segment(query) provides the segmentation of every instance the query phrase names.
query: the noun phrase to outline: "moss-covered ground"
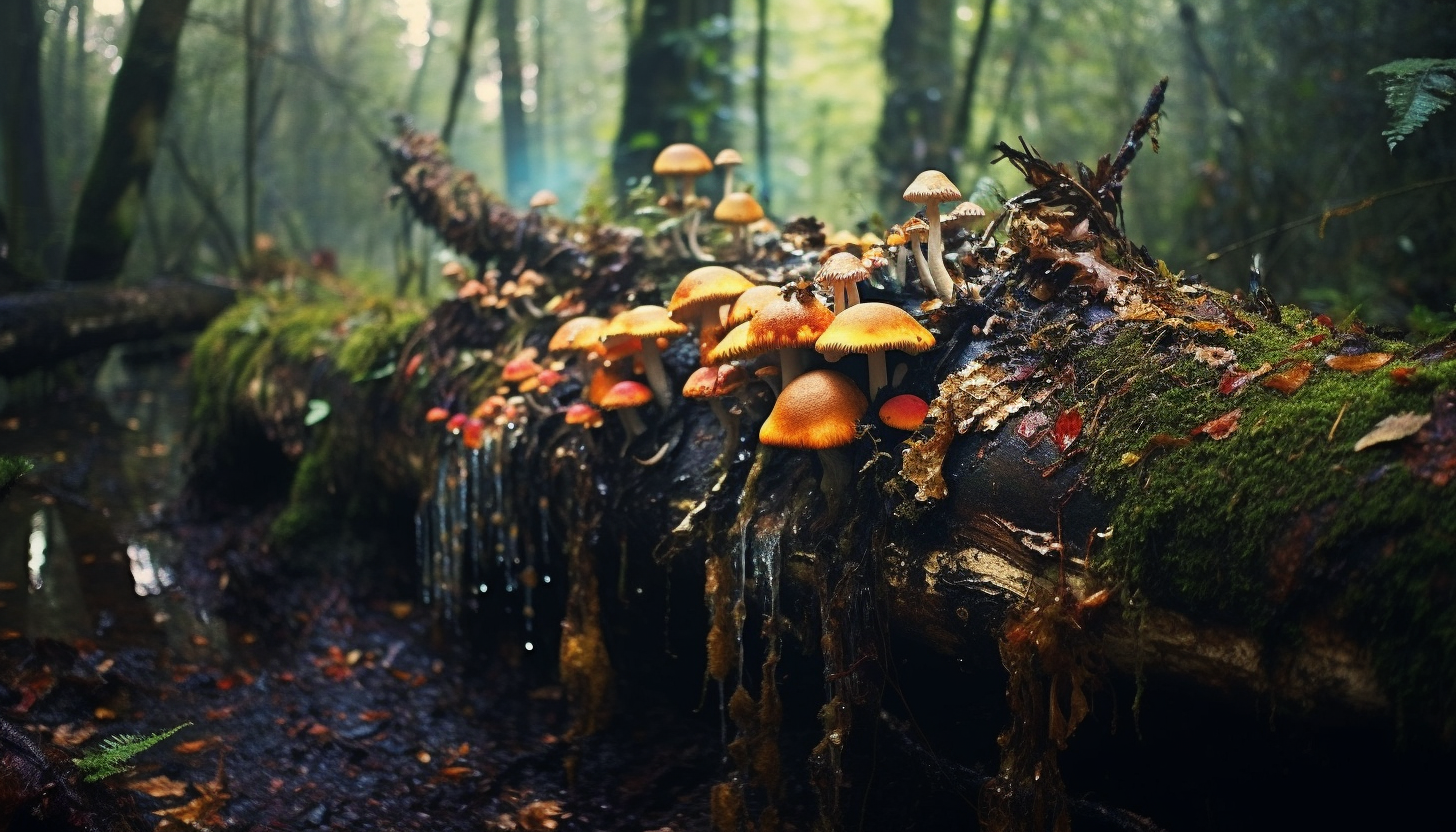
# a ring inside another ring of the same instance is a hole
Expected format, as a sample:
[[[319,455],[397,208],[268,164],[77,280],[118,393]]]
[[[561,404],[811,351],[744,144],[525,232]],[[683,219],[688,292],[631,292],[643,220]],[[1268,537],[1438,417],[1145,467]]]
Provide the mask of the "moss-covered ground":
[[[1280,325],[1244,313],[1254,331],[1198,332],[1158,322],[1127,324],[1109,346],[1089,347],[1075,357],[1086,410],[1100,407],[1089,467],[1093,488],[1114,500],[1113,533],[1094,558],[1104,573],[1124,583],[1133,598],[1260,632],[1273,644],[1296,650],[1298,625],[1311,617],[1335,618],[1368,647],[1393,699],[1410,711],[1435,715],[1449,730],[1456,722],[1456,490],[1415,474],[1405,460],[1417,439],[1375,445],[1357,453],[1353,444],[1384,417],[1405,412],[1431,413],[1436,393],[1456,389],[1456,361],[1428,363],[1411,359],[1412,346],[1364,334],[1332,333],[1302,310],[1286,306]],[[1262,385],[1266,375],[1225,396],[1218,388],[1226,369],[1203,364],[1177,346],[1197,343],[1233,350],[1241,371],[1296,358],[1314,364],[1307,381],[1289,395]],[[1391,363],[1364,374],[1330,369],[1322,358],[1340,350],[1393,352]],[[1242,410],[1236,431],[1219,441],[1189,431],[1236,408]],[[1301,348],[1308,338],[1322,334],[1322,343]],[[1401,368],[1416,370],[1400,384]]]

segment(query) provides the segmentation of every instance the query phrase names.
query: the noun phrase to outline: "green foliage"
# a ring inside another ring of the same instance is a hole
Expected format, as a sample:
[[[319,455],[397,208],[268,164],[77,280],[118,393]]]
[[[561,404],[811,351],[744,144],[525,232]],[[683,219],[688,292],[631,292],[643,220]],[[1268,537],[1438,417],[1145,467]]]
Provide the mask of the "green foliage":
[[[0,456],[0,492],[4,491],[19,478],[33,469],[33,464],[27,459],[19,457]]]
[[[123,734],[104,740],[98,748],[72,761],[83,774],[86,782],[95,782],[130,769],[125,763],[138,754],[154,746],[192,724],[188,722],[164,731],[141,736]]]
[[[1394,116],[1391,124],[1383,133],[1392,152],[1399,142],[1425,123],[1433,115],[1444,109],[1456,94],[1456,59],[1411,58],[1393,61],[1371,69],[1368,73],[1390,76],[1382,80],[1387,102]]]

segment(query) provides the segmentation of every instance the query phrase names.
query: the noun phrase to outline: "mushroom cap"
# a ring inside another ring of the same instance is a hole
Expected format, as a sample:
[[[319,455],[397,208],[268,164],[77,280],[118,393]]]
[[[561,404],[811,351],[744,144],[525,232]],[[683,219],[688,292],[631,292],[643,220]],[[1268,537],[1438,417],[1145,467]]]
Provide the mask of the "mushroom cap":
[[[621,368],[614,366],[599,368],[592,376],[587,392],[587,399],[591,404],[601,405],[604,398],[613,386],[624,379],[626,372]]]
[[[748,225],[764,217],[764,212],[761,206],[752,195],[745,192],[736,192],[725,195],[714,210],[713,218],[720,222],[736,225]]]
[[[704,357],[705,361],[711,364],[718,364],[730,361],[747,358],[769,350],[751,350],[748,343],[748,328],[745,323],[732,328]]]
[[[889,399],[880,407],[878,414],[882,423],[889,427],[906,431],[916,430],[923,424],[928,412],[928,404],[921,398],[912,394],[900,394]]]
[[[651,388],[641,382],[626,380],[615,383],[603,396],[600,405],[603,409],[611,410],[641,406],[652,401],[654,397]]]
[[[590,316],[580,316],[571,319],[560,326],[552,337],[548,345],[548,351],[553,352],[580,350],[591,350],[599,344],[600,331],[607,325],[606,319]]]
[[[847,285],[869,279],[870,272],[865,268],[860,257],[848,252],[840,252],[833,255],[825,261],[818,271],[816,279],[826,285]]]
[[[903,198],[911,203],[922,204],[956,201],[962,199],[962,194],[943,172],[936,170],[926,170],[919,174],[903,193]]]
[[[429,408],[425,416],[425,422],[430,423],[444,421],[451,417],[449,412],[445,407],[436,406]]]
[[[715,166],[724,166],[741,165],[745,162],[739,152],[732,148],[724,148],[714,157],[713,162]]]
[[[975,203],[967,201],[958,204],[949,213],[941,215],[941,223],[950,223],[960,225],[969,224],[972,220],[986,216],[985,210]]]
[[[772,411],[760,429],[760,441],[763,445],[817,450],[841,446],[852,442],[857,432],[857,422],[868,407],[867,396],[847,377],[831,370],[814,370],[801,375],[782,389]]]
[[[861,235],[859,241],[862,248],[867,248],[884,245],[885,241],[872,232],[867,232]]]
[[[529,378],[533,378],[544,369],[534,361],[534,355],[523,353],[507,362],[502,371],[501,380],[510,383],[519,382]]]
[[[901,226],[897,225],[891,228],[887,233],[886,244],[893,246],[903,246],[909,239]]]
[[[747,322],[766,305],[781,296],[781,287],[770,285],[755,285],[738,296],[730,308],[726,323],[727,327],[735,327]]]
[[[446,429],[453,433],[459,431],[464,425],[469,418],[467,414],[463,413],[455,413],[450,417],[446,423]]]
[[[673,320],[665,307],[654,305],[643,305],[623,312],[613,317],[602,331],[599,337],[604,342],[615,336],[628,335],[640,338],[677,337],[686,334],[688,330],[686,326]]]
[[[700,367],[690,375],[682,390],[684,398],[715,398],[725,396],[742,387],[746,382],[746,375],[742,369],[730,364],[722,364],[717,366]]]
[[[465,278],[467,273],[463,265],[456,261],[452,260],[444,264],[441,269],[442,276],[454,280],[459,280]]]
[[[661,176],[677,176],[681,175],[694,176],[702,175],[712,171],[713,165],[706,153],[698,147],[690,143],[675,143],[664,148],[655,159],[653,166],[653,174]]]
[[[585,425],[590,428],[601,426],[603,420],[600,411],[588,403],[582,402],[575,402],[567,407],[565,411],[565,423],[575,425]]]
[[[734,270],[722,266],[710,265],[694,269],[686,275],[675,290],[667,306],[671,317],[681,323],[695,322],[705,306],[716,307],[733,301],[755,285]]]
[[[798,348],[811,348],[836,317],[811,291],[806,288],[791,292],[787,299],[782,296],[766,305],[748,323],[747,341],[749,349],[756,353],[775,349]]]
[[[918,242],[924,242],[928,235],[929,226],[926,220],[917,216],[911,218],[902,224],[902,231],[909,238]]]
[[[825,245],[830,247],[835,246],[841,246],[843,247],[860,245],[860,236],[846,229],[842,229],[833,232],[826,237]]]
[[[556,194],[548,189],[541,189],[531,196],[528,204],[530,208],[539,208],[552,206],[558,204],[559,200]]]
[[[917,354],[929,349],[935,345],[934,336],[911,316],[899,307],[879,302],[866,302],[847,309],[835,317],[832,323],[817,341],[816,349],[832,362],[849,353],[866,353],[893,350]]]

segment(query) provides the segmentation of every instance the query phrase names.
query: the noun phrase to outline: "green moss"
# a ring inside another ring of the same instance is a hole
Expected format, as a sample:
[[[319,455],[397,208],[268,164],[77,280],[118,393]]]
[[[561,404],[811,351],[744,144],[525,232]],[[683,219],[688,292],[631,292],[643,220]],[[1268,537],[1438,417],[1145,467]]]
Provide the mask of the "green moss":
[[[4,494],[17,479],[33,469],[33,465],[28,459],[17,457],[0,455],[0,495]]]
[[[1198,334],[1199,341],[1235,350],[1241,370],[1298,356],[1315,364],[1308,381],[1288,397],[1255,381],[1233,396],[1218,393],[1220,371],[1196,362],[1186,352],[1167,366],[1158,357],[1169,353],[1168,339],[1191,341],[1190,331],[1143,324],[1127,325],[1108,346],[1088,348],[1075,357],[1081,378],[1098,380],[1083,391],[1090,409],[1103,401],[1089,466],[1093,487],[1114,502],[1113,535],[1097,554],[1097,566],[1154,603],[1203,618],[1244,627],[1278,640],[1293,632],[1301,615],[1335,615],[1375,652],[1377,665],[1394,698],[1456,724],[1456,584],[1451,553],[1456,550],[1456,492],[1413,475],[1401,461],[1402,443],[1381,444],[1354,454],[1353,443],[1384,417],[1404,411],[1431,412],[1433,392],[1456,387],[1456,361],[1422,366],[1410,387],[1394,384],[1388,370],[1411,362],[1397,360],[1367,375],[1332,370],[1321,362],[1331,342],[1292,354],[1289,346],[1323,329],[1293,326],[1306,314],[1289,307],[1282,328],[1259,320],[1253,333]],[[1177,437],[1236,408],[1243,409],[1236,432],[1219,442],[1200,435],[1184,447],[1150,453],[1137,464],[1126,464],[1125,453],[1141,454],[1157,433]],[[1407,344],[1370,339],[1375,350],[1409,355]],[[1394,541],[1382,552],[1368,552],[1372,542]],[[1318,597],[1328,608],[1306,609]]]

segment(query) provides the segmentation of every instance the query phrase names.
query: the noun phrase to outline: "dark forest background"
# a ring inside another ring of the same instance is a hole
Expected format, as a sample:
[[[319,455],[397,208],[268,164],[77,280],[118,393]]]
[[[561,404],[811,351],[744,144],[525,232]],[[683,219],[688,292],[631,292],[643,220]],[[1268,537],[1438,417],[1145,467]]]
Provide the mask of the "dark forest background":
[[[1140,156],[1126,194],[1128,232],[1176,270],[1196,272],[1229,289],[1244,284],[1251,255],[1263,253],[1266,284],[1280,300],[1428,332],[1456,318],[1456,112],[1439,112],[1391,151],[1382,135],[1391,119],[1374,67],[1403,57],[1456,58],[1456,10],[1450,3],[1365,0],[1221,0],[1196,4],[1149,0],[1091,0],[1073,5],[1031,0],[813,0],[148,0],[8,0],[0,5],[0,116],[5,290],[49,280],[91,281],[249,271],[261,253],[337,258],[339,273],[377,290],[445,291],[441,282],[415,279],[438,271],[445,253],[384,196],[388,186],[376,142],[399,116],[445,136],[458,162],[519,206],[539,187],[557,191],[565,214],[616,209],[665,143],[694,140],[712,153],[732,144],[748,159],[741,175],[777,219],[811,213],[838,227],[879,229],[912,213],[898,193],[921,168],[940,167],[987,207],[1020,188],[1014,170],[991,163],[994,143],[1024,138],[1049,159],[1087,161],[1114,149],[1154,80],[1171,77],[1157,156]]]

